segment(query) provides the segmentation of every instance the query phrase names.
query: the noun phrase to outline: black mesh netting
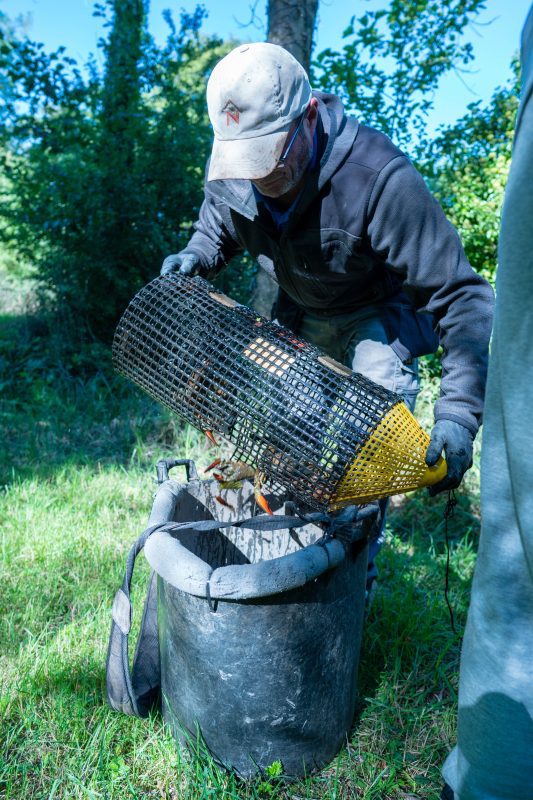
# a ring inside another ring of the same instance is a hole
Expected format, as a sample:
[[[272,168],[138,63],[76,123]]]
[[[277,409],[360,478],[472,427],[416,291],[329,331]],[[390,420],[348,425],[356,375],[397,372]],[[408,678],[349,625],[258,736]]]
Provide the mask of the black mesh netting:
[[[174,275],[157,278],[136,294],[119,323],[113,343],[113,362],[119,371],[196,428],[218,435],[236,445],[232,460],[241,460],[264,472],[273,489],[288,489],[296,498],[317,509],[326,508],[347,468],[382,418],[402,398],[323,355],[317,348],[297,338],[292,332],[256,315],[252,309],[238,305],[217,291],[205,280]]]

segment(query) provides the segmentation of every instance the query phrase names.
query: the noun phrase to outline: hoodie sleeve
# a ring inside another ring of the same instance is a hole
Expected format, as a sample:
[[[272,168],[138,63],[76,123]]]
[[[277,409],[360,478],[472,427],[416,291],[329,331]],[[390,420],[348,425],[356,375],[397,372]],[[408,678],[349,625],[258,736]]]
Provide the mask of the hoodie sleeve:
[[[230,209],[225,203],[210,192],[207,177],[209,169],[209,159],[205,167],[204,186],[204,200],[201,206],[198,219],[194,224],[194,232],[186,248],[180,251],[179,255],[192,254],[198,257],[202,264],[202,276],[212,281],[220,273],[233,257],[244,252],[244,247],[238,238],[231,219]]]
[[[429,191],[423,179],[406,157],[393,158],[379,173],[369,198],[368,211],[368,232],[372,248],[384,259],[389,268],[404,278],[403,289],[417,309],[432,314],[443,350],[440,396],[435,406],[435,419],[449,419],[464,425],[475,435],[481,423],[494,299],[492,288],[469,264],[456,231],[446,218],[441,207]]]

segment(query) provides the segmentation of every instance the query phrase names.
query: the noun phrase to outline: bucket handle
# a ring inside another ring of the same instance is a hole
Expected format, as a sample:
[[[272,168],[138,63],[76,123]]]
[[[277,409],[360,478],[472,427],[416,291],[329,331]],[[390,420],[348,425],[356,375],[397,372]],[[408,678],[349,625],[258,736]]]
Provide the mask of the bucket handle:
[[[165,482],[169,479],[169,470],[177,466],[185,466],[187,482],[194,480],[200,480],[195,462],[191,459],[161,459],[156,464],[157,482],[159,485]]]

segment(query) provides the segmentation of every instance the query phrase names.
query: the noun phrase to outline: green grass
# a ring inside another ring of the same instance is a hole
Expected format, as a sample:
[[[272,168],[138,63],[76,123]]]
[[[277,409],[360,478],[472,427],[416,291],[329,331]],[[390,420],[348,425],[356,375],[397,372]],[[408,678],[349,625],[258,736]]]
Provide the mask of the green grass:
[[[0,320],[1,441],[0,472],[0,775],[1,799],[76,798],[198,800],[236,798],[408,800],[437,800],[440,790],[440,767],[453,742],[460,640],[451,631],[443,593],[446,556],[442,497],[431,500],[422,492],[407,497],[390,512],[378,594],[365,627],[360,674],[360,704],[349,742],[330,766],[304,781],[285,785],[274,775],[245,784],[217,768],[206,755],[179,752],[157,713],[148,720],[133,720],[110,711],[104,702],[104,671],[112,599],[122,577],[127,550],[146,524],[155,486],[153,464],[163,454],[194,458],[202,465],[213,457],[202,437],[181,424],[111,372],[108,352],[97,346],[68,354],[42,333],[38,322],[15,311]],[[473,470],[452,521],[451,596],[459,631],[464,624],[478,528],[477,470]],[[133,598],[138,622],[148,569],[140,558]],[[432,388],[428,386],[421,406],[423,416],[428,414]]]

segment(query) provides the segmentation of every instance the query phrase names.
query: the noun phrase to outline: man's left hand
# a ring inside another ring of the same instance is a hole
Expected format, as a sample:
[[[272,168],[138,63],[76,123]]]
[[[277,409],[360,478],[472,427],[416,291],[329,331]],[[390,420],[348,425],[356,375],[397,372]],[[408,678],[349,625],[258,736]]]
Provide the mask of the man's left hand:
[[[184,253],[168,255],[163,262],[160,273],[161,276],[176,273],[183,276],[193,277],[202,273],[202,265],[201,261],[197,255]]]
[[[429,493],[432,497],[443,491],[458,487],[466,471],[472,466],[473,436],[467,428],[454,421],[445,419],[437,421],[432,431],[425,461],[428,466],[435,466],[444,449],[447,466],[447,476],[429,488]]]

